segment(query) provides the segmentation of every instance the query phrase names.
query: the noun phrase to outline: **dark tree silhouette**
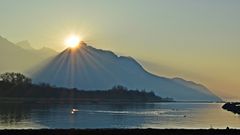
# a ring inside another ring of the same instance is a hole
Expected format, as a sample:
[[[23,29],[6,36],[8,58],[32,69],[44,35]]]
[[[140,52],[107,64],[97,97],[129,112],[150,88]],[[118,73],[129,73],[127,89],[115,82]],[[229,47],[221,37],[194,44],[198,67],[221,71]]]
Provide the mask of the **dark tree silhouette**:
[[[11,100],[11,97],[14,101],[17,98],[22,100],[24,99],[27,101],[31,100],[32,101],[42,102],[48,99],[52,101],[61,102],[77,101],[78,102],[82,101],[107,102],[154,102],[169,101],[173,101],[168,99],[167,99],[156,96],[153,92],[149,92],[136,90],[129,90],[125,87],[120,85],[115,86],[111,89],[107,90],[95,90],[89,91],[81,90],[74,88],[73,89],[67,88],[54,87],[47,83],[33,84],[30,78],[27,77],[19,73],[15,73],[5,73],[0,75],[0,100],[6,101],[6,99]]]
[[[127,87],[121,86],[122,85],[117,85],[111,88],[113,89],[110,90],[121,91],[127,91],[128,90]]]
[[[0,77],[0,81],[7,83],[10,83],[14,85],[27,84],[31,84],[32,82],[33,81],[29,78],[23,75],[23,74],[11,72],[12,73],[8,72],[7,73],[1,74]]]

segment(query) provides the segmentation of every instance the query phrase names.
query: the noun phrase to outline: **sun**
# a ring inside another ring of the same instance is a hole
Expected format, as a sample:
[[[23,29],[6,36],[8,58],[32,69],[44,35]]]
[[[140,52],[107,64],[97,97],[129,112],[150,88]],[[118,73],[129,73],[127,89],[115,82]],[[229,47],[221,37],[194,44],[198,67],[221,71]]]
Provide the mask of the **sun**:
[[[76,48],[82,40],[80,36],[76,35],[71,35],[65,39],[65,45],[68,47],[72,48]]]

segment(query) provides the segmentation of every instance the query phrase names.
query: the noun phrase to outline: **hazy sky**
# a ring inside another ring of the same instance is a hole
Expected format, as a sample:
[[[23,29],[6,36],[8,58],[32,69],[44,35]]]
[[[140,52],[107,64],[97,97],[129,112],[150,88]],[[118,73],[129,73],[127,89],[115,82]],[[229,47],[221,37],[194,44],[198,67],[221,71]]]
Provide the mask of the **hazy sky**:
[[[65,37],[72,33],[79,34],[89,43],[98,48],[111,50],[123,55],[129,55],[147,63],[145,66],[149,71],[162,75],[172,77],[176,76],[202,83],[206,85],[217,94],[228,99],[233,99],[240,98],[240,17],[240,0],[0,0],[0,35],[7,38],[11,41],[17,42],[23,40],[28,40],[34,47],[38,48],[45,46],[61,51],[65,48],[63,42]]]

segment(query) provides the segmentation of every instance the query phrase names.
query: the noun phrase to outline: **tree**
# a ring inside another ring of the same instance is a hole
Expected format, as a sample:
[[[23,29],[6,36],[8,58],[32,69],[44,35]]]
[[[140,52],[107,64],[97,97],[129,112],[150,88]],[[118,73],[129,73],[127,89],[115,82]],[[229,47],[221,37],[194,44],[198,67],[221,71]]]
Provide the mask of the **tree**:
[[[120,85],[117,85],[111,88],[113,89],[110,90],[121,91],[127,91],[129,90],[125,87]]]
[[[7,73],[1,74],[0,77],[0,81],[13,84],[15,85],[26,84],[31,84],[32,82],[33,81],[29,78],[23,75],[23,74],[11,72],[12,73],[8,72]]]

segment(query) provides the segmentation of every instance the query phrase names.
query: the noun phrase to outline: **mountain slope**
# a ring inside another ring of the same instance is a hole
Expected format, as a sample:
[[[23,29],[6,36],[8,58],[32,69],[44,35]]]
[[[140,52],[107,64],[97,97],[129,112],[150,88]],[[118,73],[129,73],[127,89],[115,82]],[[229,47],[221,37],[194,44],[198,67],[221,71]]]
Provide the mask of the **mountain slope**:
[[[218,101],[222,100],[213,94],[206,88],[198,87],[200,86],[191,82],[191,85],[184,80],[179,81],[179,79],[171,79],[157,76],[152,74],[148,72],[136,61],[133,58],[121,56],[119,57],[112,52],[93,48],[94,47],[89,46],[82,42],[78,48],[74,49],[69,48],[65,50],[61,53],[52,59],[47,62],[43,67],[39,67],[38,71],[36,71],[31,75],[35,83],[43,82],[52,84],[60,87],[75,88],[90,90],[108,89],[115,85],[123,85],[131,89],[145,89],[148,91],[154,91],[158,95],[164,97],[170,97],[176,100],[186,100],[209,101]]]
[[[57,52],[55,50],[45,47],[40,48],[42,49],[37,49],[33,48],[27,40],[23,41],[21,41],[15,44],[18,46],[24,49],[24,50],[28,50],[27,51],[32,53],[43,58],[44,59],[57,55]]]
[[[9,71],[13,72],[23,72],[28,70],[36,65],[40,63],[51,56],[54,56],[56,53],[55,54],[51,52],[51,55],[50,53],[46,53],[46,49],[38,50],[33,49],[35,48],[31,48],[30,44],[26,41],[17,43],[17,45],[0,36],[0,72],[5,72]]]
[[[34,50],[34,48],[32,48],[32,47],[28,41],[26,40],[18,42],[17,41],[16,45],[26,50]]]
[[[1,54],[0,61],[1,63],[0,68],[0,72],[11,71],[17,71],[17,72],[25,70],[30,67],[32,67],[30,66],[36,62],[39,58],[38,56],[35,56],[31,53],[17,46],[13,43],[2,37],[0,37],[0,56]]]

